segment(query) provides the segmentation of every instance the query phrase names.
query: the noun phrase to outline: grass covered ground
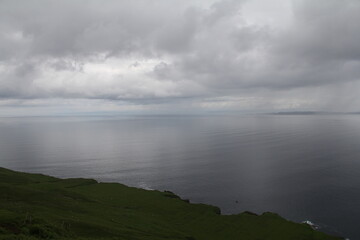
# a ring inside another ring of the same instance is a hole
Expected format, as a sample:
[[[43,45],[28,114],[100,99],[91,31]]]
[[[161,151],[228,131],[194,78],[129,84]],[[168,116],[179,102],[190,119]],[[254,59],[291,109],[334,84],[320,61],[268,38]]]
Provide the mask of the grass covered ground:
[[[315,231],[305,224],[299,224],[288,221],[273,213],[265,213],[259,216],[251,213],[243,213],[236,215],[220,215],[220,210],[216,207],[203,204],[191,204],[170,192],[150,191],[129,187],[116,183],[99,183],[91,179],[60,179],[48,176],[37,174],[22,173],[0,168],[0,239],[30,239],[109,239],[140,240],[144,239],[155,240],[230,240],[234,239],[249,240],[305,240],[340,239]]]

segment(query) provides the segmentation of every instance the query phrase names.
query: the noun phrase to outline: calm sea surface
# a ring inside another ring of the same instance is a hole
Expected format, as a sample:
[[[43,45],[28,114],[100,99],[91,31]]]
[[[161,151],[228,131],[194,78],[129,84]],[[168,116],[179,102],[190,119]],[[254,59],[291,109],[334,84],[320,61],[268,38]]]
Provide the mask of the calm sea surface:
[[[165,116],[94,118],[0,118],[0,166],[16,170],[42,173],[60,177],[85,177],[105,181],[119,182],[129,185],[148,189],[169,190],[194,202],[201,202],[219,206],[225,214],[238,213],[246,210],[261,213],[265,211],[271,211],[297,222],[309,220],[352,240],[360,238],[360,115],[256,115],[251,116]]]

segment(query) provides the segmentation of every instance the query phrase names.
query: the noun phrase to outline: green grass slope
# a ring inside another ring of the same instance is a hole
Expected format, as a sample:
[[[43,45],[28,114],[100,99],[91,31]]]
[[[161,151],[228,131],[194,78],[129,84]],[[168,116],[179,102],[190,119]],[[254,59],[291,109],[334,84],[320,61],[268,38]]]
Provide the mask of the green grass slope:
[[[220,215],[220,210],[216,207],[203,204],[191,204],[170,192],[150,191],[129,187],[116,183],[99,183],[91,179],[60,179],[43,175],[22,173],[0,168],[0,239],[12,240],[59,239],[109,239],[140,240],[144,239],[155,240],[230,240],[234,239],[249,240],[307,240],[340,239],[315,231],[305,224],[299,224],[288,221],[273,213],[265,213],[259,216],[251,213],[243,213],[236,215]]]

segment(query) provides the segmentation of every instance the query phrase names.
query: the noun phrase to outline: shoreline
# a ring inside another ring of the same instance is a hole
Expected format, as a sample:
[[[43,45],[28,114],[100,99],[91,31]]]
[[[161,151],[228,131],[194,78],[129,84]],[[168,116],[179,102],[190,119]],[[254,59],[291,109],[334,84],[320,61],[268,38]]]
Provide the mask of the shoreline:
[[[104,183],[91,179],[78,178],[62,179],[40,174],[31,174],[0,168],[0,192],[4,192],[0,198],[1,213],[0,218],[0,240],[2,236],[23,237],[18,239],[42,239],[46,238],[57,239],[171,239],[197,240],[206,239],[277,239],[309,239],[320,240],[345,239],[339,237],[331,236],[313,229],[307,224],[297,223],[286,220],[275,213],[266,212],[260,215],[249,212],[230,215],[221,215],[220,208],[205,204],[196,204],[181,198],[170,191],[146,190],[133,187],[129,187],[119,183]]]

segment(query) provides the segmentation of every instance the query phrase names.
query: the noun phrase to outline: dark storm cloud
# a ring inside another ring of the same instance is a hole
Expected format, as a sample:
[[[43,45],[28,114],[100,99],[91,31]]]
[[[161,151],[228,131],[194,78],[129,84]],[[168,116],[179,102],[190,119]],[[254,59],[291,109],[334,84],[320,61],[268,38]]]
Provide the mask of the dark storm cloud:
[[[291,91],[294,99],[302,100],[313,99],[313,106],[320,107],[332,101],[332,89],[343,89],[353,96],[357,95],[356,87],[360,79],[360,33],[358,25],[360,21],[360,2],[355,0],[321,0],[317,1],[303,0],[294,0],[291,18],[280,27],[264,22],[251,23],[244,16],[244,6],[248,1],[220,0],[211,2],[203,0],[194,1],[166,0],[149,1],[145,0],[99,1],[92,0],[58,1],[53,0],[41,1],[29,0],[20,4],[15,1],[1,0],[0,8],[0,98],[79,98],[133,101],[139,104],[160,99],[159,102],[189,98],[193,100],[207,98],[222,99],[226,96],[255,98],[266,96],[270,102],[276,102],[280,96],[283,102],[290,98],[287,91]]]

